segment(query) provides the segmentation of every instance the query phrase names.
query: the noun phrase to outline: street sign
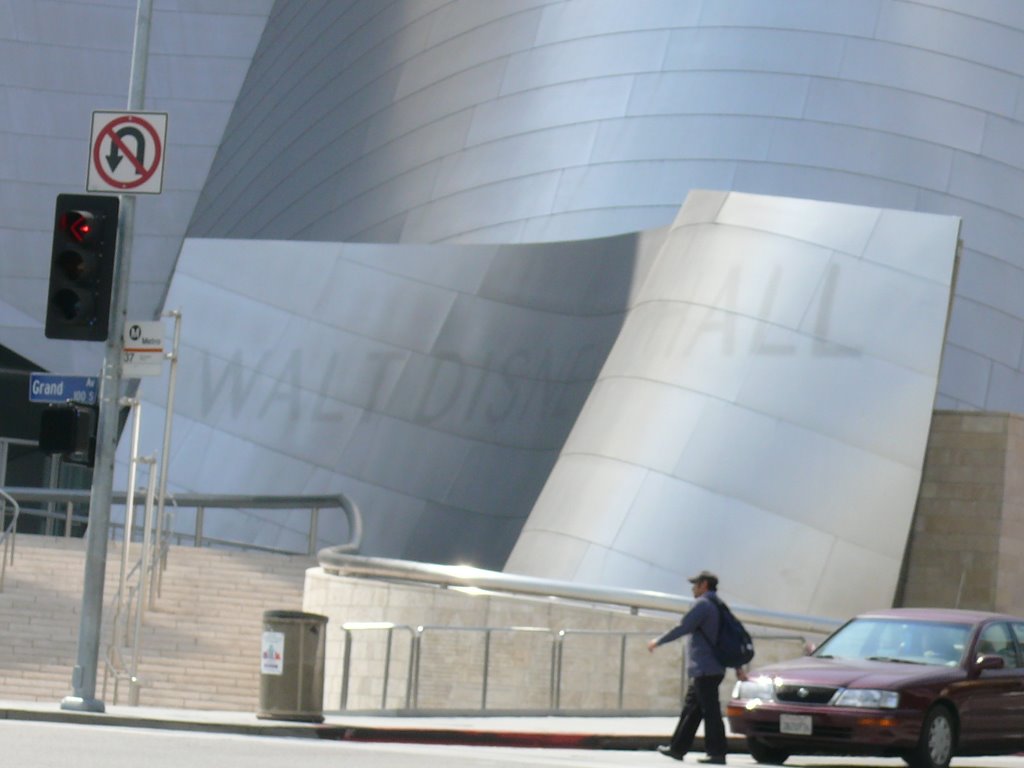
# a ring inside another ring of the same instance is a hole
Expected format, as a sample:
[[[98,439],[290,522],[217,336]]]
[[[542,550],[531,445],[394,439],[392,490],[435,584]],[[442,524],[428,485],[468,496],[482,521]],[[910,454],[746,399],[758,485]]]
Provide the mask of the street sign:
[[[98,395],[98,378],[74,375],[69,375],[42,373],[31,373],[29,387],[29,402],[36,403],[62,404],[70,400],[86,404],[93,405],[97,403]]]
[[[122,375],[127,378],[136,378],[148,376],[160,376],[162,372],[162,364],[164,359],[163,338],[164,327],[161,321],[129,321],[124,329],[122,364]]]
[[[86,191],[117,192],[131,194],[157,194],[161,193],[166,137],[167,113],[94,111],[93,115]]]

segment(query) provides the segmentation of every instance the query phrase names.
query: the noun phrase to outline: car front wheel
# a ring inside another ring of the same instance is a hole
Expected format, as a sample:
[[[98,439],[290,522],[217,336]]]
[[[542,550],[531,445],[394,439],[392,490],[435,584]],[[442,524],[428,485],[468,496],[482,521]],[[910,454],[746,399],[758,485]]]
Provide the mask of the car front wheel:
[[[747,741],[749,751],[751,755],[758,763],[774,765],[781,765],[790,757],[789,753],[781,749],[771,747],[753,738],[748,738]]]
[[[906,762],[913,768],[948,768],[955,747],[955,728],[952,715],[944,706],[934,706],[926,715],[917,746],[906,758]]]

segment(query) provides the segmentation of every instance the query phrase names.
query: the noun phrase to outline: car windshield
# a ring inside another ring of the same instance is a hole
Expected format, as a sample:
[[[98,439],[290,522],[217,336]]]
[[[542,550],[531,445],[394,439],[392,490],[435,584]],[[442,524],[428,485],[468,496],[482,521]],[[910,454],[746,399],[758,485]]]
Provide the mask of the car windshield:
[[[812,655],[820,658],[859,659],[946,666],[956,666],[962,658],[971,627],[964,624],[898,619],[859,618],[851,621],[824,642]]]

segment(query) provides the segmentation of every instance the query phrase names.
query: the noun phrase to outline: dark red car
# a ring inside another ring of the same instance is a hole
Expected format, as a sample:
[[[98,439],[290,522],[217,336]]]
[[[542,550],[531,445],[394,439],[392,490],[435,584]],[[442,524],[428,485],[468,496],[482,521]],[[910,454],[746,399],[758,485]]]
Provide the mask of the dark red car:
[[[1001,614],[947,609],[892,609],[863,614],[847,622],[806,657],[763,667],[735,686],[726,712],[732,732],[745,735],[752,755],[760,763],[782,764],[792,754],[900,756],[913,768],[945,768],[953,756],[1005,754],[1024,751],[1024,619]]]

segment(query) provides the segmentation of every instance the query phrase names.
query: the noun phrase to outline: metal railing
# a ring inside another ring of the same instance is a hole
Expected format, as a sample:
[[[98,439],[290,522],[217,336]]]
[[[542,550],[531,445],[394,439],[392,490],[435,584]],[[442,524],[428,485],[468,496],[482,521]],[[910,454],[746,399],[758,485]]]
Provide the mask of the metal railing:
[[[38,451],[38,441],[34,440],[4,436],[0,436],[0,489],[7,487],[7,472],[12,447],[28,448],[33,452]],[[45,456],[44,472],[46,487],[51,488],[58,486],[62,464],[61,457],[55,454]],[[52,532],[53,514],[47,516],[47,536]],[[54,511],[51,504],[50,513]],[[4,504],[0,503],[0,509]]]
[[[129,705],[138,706],[141,683],[138,673],[142,652],[141,637],[142,621],[146,608],[147,591],[150,608],[154,607],[157,595],[160,591],[160,577],[166,564],[166,552],[170,541],[165,528],[171,524],[172,515],[165,515],[158,522],[154,516],[156,487],[155,462],[150,458],[138,458],[132,461],[125,507],[124,532],[122,536],[121,561],[111,636],[104,659],[103,697],[105,698],[108,678],[114,677],[113,704],[117,704],[120,680],[126,680],[129,685]],[[132,568],[128,571],[134,529],[136,464],[149,466],[143,521],[141,553]],[[133,435],[133,451],[138,439]]]
[[[624,698],[627,675],[627,639],[632,636],[647,639],[651,638],[651,633],[643,631],[621,631],[599,630],[565,629],[558,632],[556,670],[557,668],[557,680],[553,687],[553,708],[557,710],[561,708],[562,672],[564,666],[566,639],[575,636],[604,637],[618,637],[618,664],[617,709],[622,710],[624,706]],[[680,690],[685,690],[686,684],[686,668],[684,664],[679,666],[681,671]]]
[[[625,608],[635,615],[643,611],[677,614],[685,613],[694,602],[694,598],[662,592],[611,587],[547,579],[493,571],[467,566],[453,566],[356,555],[335,547],[328,547],[318,553],[319,564],[328,573],[408,581],[450,587],[474,588],[493,592],[556,598],[597,605]],[[732,612],[744,622],[794,632],[829,634],[841,624],[840,620],[730,605]]]
[[[144,564],[145,557],[140,556],[131,570],[119,584],[119,593],[115,601],[114,615],[111,621],[111,638],[104,654],[104,671],[101,697],[106,698],[108,679],[113,678],[113,704],[117,705],[121,681],[127,681],[129,688],[129,705],[138,706],[139,694],[143,682],[137,674],[141,657],[141,625],[145,606],[143,598],[147,582],[153,584],[159,567],[160,557],[156,557]]]
[[[491,675],[492,640],[495,634],[504,633],[515,635],[545,636],[550,642],[550,653],[548,695],[548,706],[553,707],[556,681],[555,659],[556,655],[556,634],[550,628],[529,626],[497,627],[474,627],[443,625],[421,625],[416,628],[411,655],[414,672],[412,683],[412,707],[418,710],[420,702],[421,667],[423,639],[426,633],[471,633],[483,636],[483,645],[479,711],[488,710],[488,698]],[[464,664],[466,659],[458,659],[456,663]]]
[[[386,648],[382,678],[381,709],[387,709],[388,693],[391,676],[391,666],[394,634],[396,630],[409,633],[411,648],[416,631],[412,626],[395,624],[388,622],[348,622],[342,625],[344,636],[343,668],[340,707],[343,710],[347,708],[349,693],[351,662],[353,644],[352,633],[363,631],[386,631]],[[416,675],[415,663],[415,655],[410,652],[406,677],[405,707],[409,708],[413,699],[413,681]]]
[[[544,627],[474,627],[443,625],[422,625],[415,627],[387,622],[346,622],[342,627],[345,642],[342,666],[342,685],[340,701],[340,709],[348,709],[352,661],[353,633],[380,631],[386,632],[385,658],[381,679],[381,708],[386,710],[391,679],[394,635],[396,631],[407,633],[409,640],[405,679],[404,709],[419,709],[423,637],[429,633],[469,633],[482,635],[483,645],[479,710],[487,710],[491,665],[492,636],[499,633],[540,635],[546,637],[550,643],[550,656],[548,702],[550,709],[555,707],[558,676],[556,662],[559,633]],[[451,660],[462,665],[465,660],[461,658]]]
[[[195,523],[192,531],[172,531],[168,534],[178,542],[190,541],[197,547],[216,545],[286,554],[313,554],[316,550],[320,512],[326,509],[341,509],[347,520],[349,541],[330,548],[341,552],[357,552],[361,544],[363,532],[361,513],[353,501],[343,493],[319,495],[258,495],[179,493],[167,495],[168,500],[177,510],[192,509],[196,510]],[[305,549],[300,550],[263,546],[244,541],[207,536],[205,532],[206,511],[211,509],[248,510],[285,510],[308,509],[310,514]],[[75,509],[87,509],[90,497],[90,490],[12,487],[5,489],[7,494],[21,502],[23,514],[45,517],[55,516],[65,521],[65,535],[69,535],[71,523],[88,523],[88,515]],[[53,504],[65,504],[65,511],[61,514],[52,513],[45,509],[29,508],[28,504],[44,505]],[[127,496],[126,492],[114,492],[111,501],[116,506],[124,506]],[[111,537],[123,528],[123,524],[111,522]],[[136,498],[136,506],[144,503],[144,498]]]
[[[0,525],[2,529],[0,533],[0,542],[4,548],[0,556],[0,592],[3,592],[5,575],[8,562],[13,566],[15,550],[15,541],[17,525],[20,515],[20,506],[15,498],[0,489]],[[3,523],[6,518],[8,502],[13,506],[13,512],[10,522],[4,527]]]
[[[361,633],[386,632],[383,666],[379,677],[370,672],[381,683],[380,710],[396,709],[419,710],[421,706],[420,695],[424,679],[422,666],[424,637],[431,633],[477,634],[483,637],[482,666],[480,677],[479,712],[487,711],[492,668],[492,639],[495,634],[504,633],[532,639],[543,637],[548,641],[548,688],[545,694],[546,706],[533,708],[553,712],[563,711],[562,699],[568,655],[572,653],[569,638],[586,637],[614,641],[618,647],[617,670],[614,711],[626,711],[625,696],[630,668],[627,663],[627,640],[633,638],[650,639],[651,631],[624,630],[565,629],[558,631],[545,627],[496,627],[433,625],[414,626],[387,622],[346,622],[341,627],[344,638],[341,677],[340,711],[349,710],[354,636]],[[800,635],[782,635],[756,632],[751,635],[757,641],[787,642],[801,648],[808,638]],[[404,668],[398,675],[393,675],[396,632],[407,637]],[[399,707],[389,707],[389,696],[395,676],[401,682],[404,675],[405,692]],[[443,654],[445,662],[459,667],[462,672],[468,662],[464,655]],[[686,665],[680,664],[679,697],[681,703],[687,684]],[[440,677],[452,677],[441,673]]]

